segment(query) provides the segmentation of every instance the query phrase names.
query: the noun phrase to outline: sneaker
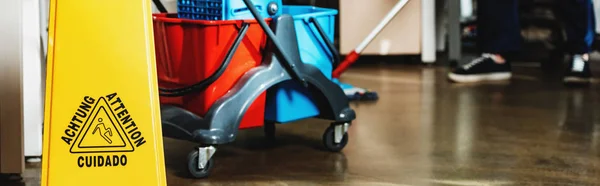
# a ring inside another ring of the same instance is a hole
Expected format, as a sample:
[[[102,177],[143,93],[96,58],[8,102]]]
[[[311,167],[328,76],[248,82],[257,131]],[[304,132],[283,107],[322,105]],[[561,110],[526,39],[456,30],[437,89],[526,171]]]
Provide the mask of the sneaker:
[[[569,69],[564,78],[563,81],[568,84],[573,84],[590,83],[591,81],[592,76],[589,63],[587,59],[583,58],[583,56],[581,55],[574,55],[570,64]]]
[[[511,68],[508,62],[501,64],[496,63],[494,59],[496,56],[492,54],[483,54],[482,56],[461,67],[450,73],[449,72],[448,78],[455,82],[463,83],[485,81],[493,81],[508,80],[512,77]]]

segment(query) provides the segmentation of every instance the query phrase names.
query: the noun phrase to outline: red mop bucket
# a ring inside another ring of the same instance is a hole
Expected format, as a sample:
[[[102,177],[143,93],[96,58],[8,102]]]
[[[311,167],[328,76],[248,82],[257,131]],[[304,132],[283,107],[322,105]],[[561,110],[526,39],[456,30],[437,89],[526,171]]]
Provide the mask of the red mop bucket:
[[[161,88],[177,88],[190,86],[205,79],[213,74],[218,69],[234,41],[243,22],[250,24],[246,34],[232,58],[227,68],[220,77],[203,91],[190,93],[179,97],[169,97],[161,96],[160,100],[162,104],[176,105],[203,117],[217,99],[225,95],[246,72],[255,67],[260,65],[262,60],[262,52],[266,42],[266,36],[256,20],[236,20],[214,21],[179,19],[176,14],[154,14],[154,33],[158,79],[158,83]],[[262,93],[247,110],[239,128],[248,128],[262,126],[264,122],[265,100],[265,93]]]

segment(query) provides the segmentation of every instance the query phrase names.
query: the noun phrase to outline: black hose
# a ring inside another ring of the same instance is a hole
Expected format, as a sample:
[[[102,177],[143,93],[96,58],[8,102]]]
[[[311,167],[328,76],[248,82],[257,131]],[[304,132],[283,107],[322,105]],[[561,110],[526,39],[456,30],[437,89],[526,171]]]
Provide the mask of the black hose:
[[[339,53],[337,49],[335,48],[334,44],[330,41],[322,28],[318,22],[314,17],[312,17],[308,20],[314,24],[317,30],[331,52],[333,56],[333,69],[334,69],[339,65],[340,61]]]
[[[159,95],[167,97],[177,97],[185,95],[195,91],[200,91],[206,89],[210,85],[220,78],[220,77],[224,72],[227,68],[232,59],[232,58],[243,39],[246,34],[250,24],[244,22],[233,44],[230,48],[225,58],[217,70],[207,78],[199,82],[187,87],[170,89],[164,88],[159,88]]]
[[[167,13],[167,10],[162,3],[162,2],[159,1],[161,0],[153,0],[154,3],[158,10],[162,13]]]

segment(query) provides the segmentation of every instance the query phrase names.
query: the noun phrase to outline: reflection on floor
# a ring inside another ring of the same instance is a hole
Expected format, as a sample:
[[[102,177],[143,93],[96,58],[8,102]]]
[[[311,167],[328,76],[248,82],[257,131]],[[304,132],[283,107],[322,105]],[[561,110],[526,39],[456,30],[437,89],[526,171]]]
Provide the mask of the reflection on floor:
[[[235,143],[221,147],[216,155],[216,166],[209,179],[197,180],[185,178],[185,157],[194,144],[169,139],[165,140],[165,153],[169,185],[224,185],[241,184],[264,185],[306,185],[323,184],[346,185],[581,185],[600,185],[600,128],[598,124],[600,114],[600,92],[598,83],[586,88],[567,88],[560,83],[558,73],[546,72],[537,67],[522,65],[515,67],[515,77],[511,82],[464,85],[449,84],[445,79],[446,69],[438,67],[409,66],[357,67],[348,72],[342,79],[358,86],[371,88],[381,93],[379,102],[353,104],[359,117],[350,129],[350,141],[343,153],[329,153],[321,149],[321,134],[329,124],[325,121],[306,120],[292,124],[278,125],[277,132],[278,141],[273,144],[265,142],[261,128],[242,131]],[[27,185],[39,185],[39,169],[37,165],[28,165],[28,171],[24,174]]]

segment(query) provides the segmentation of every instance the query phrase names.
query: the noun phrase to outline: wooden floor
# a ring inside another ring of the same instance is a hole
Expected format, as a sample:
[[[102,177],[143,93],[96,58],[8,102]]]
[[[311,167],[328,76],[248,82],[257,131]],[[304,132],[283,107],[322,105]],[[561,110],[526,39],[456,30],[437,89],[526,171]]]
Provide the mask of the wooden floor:
[[[530,64],[523,63],[515,66],[515,77],[511,82],[458,85],[449,83],[445,77],[447,69],[440,67],[428,67],[417,65],[377,66],[355,67],[343,76],[343,81],[378,91],[380,95],[380,101],[369,103],[352,103],[358,117],[349,130],[350,142],[341,154],[323,151],[321,140],[322,133],[328,125],[327,121],[309,119],[292,124],[278,125],[277,132],[278,140],[273,144],[265,142],[261,128],[242,131],[236,142],[219,148],[216,155],[216,166],[209,179],[197,180],[186,178],[185,157],[195,144],[169,139],[165,140],[165,153],[169,185],[403,185],[600,185],[600,84],[595,83],[589,87],[566,87],[561,84],[558,70],[543,70],[534,63]],[[22,183],[0,183],[0,185],[39,185],[39,165],[29,164]]]

